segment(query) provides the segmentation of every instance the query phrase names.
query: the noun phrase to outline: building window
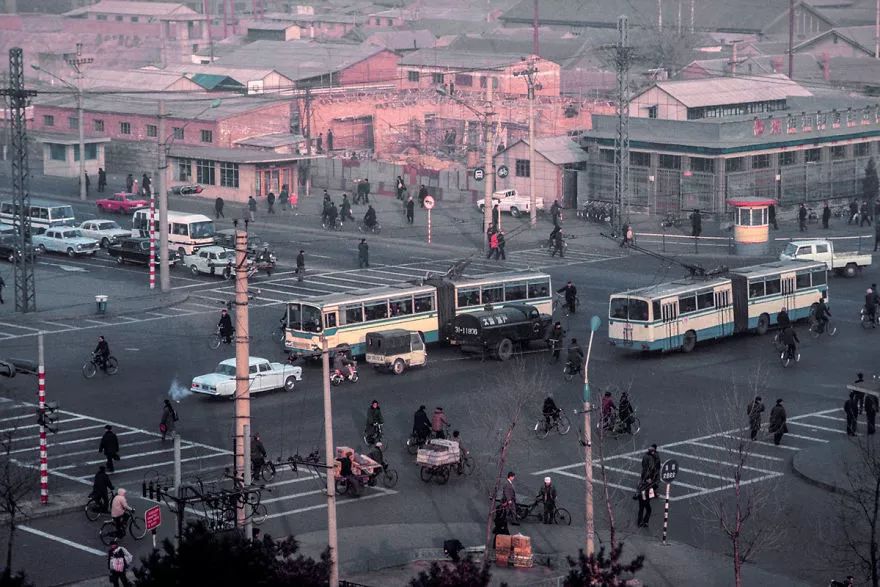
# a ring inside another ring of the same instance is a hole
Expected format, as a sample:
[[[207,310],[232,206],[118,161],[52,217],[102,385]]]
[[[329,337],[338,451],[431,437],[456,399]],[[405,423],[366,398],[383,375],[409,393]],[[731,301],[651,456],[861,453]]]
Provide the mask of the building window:
[[[44,126],[54,126],[54,116],[52,115],[43,115],[43,122]]]
[[[97,160],[97,144],[86,144],[85,147],[86,160]],[[79,145],[73,145],[74,161],[79,161]]]
[[[201,142],[206,143],[213,143],[213,134],[211,130],[200,130],[200,138]]]
[[[192,167],[190,159],[177,159],[177,181],[187,182],[191,181],[192,175]]]
[[[761,154],[752,156],[752,169],[765,169],[770,167],[770,159],[769,154]]]
[[[455,84],[460,86],[471,87],[473,84],[473,76],[468,74],[455,74]]]
[[[130,135],[131,133],[131,126],[129,122],[120,122],[119,128],[120,132],[120,134],[126,135]]]
[[[613,164],[615,160],[615,155],[614,150],[610,149],[599,149],[599,158],[602,163]]]
[[[710,173],[714,173],[714,159],[695,157],[690,157],[690,166],[691,170],[695,172]]]
[[[842,159],[846,157],[846,145],[837,145],[830,148],[830,155],[832,160],[837,160]]]
[[[174,127],[173,130],[173,138],[176,140],[183,140],[184,138],[184,128],[182,127]]]
[[[647,117],[652,119],[656,119],[657,117],[657,107],[658,106],[654,105],[647,108]]]
[[[104,132],[104,121],[102,120],[94,120],[93,123],[93,130],[96,132]]]
[[[70,129],[77,129],[79,125],[79,122],[78,117],[72,116],[68,118],[68,124]]]
[[[96,14],[96,19],[100,21],[106,21],[107,19],[107,15],[102,14],[98,14],[97,16]]]
[[[515,175],[518,177],[530,177],[530,161],[527,159],[515,159]]]
[[[50,159],[54,161],[66,161],[66,154],[67,150],[65,145],[55,144],[49,143]]]
[[[820,162],[822,158],[821,157],[821,148],[815,148],[813,149],[809,149],[805,151],[805,163],[811,163]]]
[[[651,167],[651,154],[644,152],[634,152],[630,151],[630,163],[632,166],[645,167]]]
[[[787,151],[778,154],[778,165],[781,167],[793,165],[797,163],[797,151]]]
[[[432,73],[432,83],[435,84],[443,84],[444,82],[444,74],[442,73]]]
[[[738,172],[743,171],[744,167],[744,157],[736,157],[734,158],[730,158],[725,160],[725,172],[729,173],[732,172]]]
[[[147,126],[146,124],[146,133],[148,137],[158,137],[158,130],[157,125],[148,124]]]
[[[123,21],[123,16],[121,15],[116,15],[115,18],[116,21],[121,22]]]
[[[870,153],[870,143],[865,142],[863,143],[858,143],[853,146],[854,150],[854,157],[867,157]]]
[[[487,77],[480,77],[480,87],[484,89],[487,87]],[[498,79],[496,77],[492,77],[492,85],[493,89],[498,89],[499,85]]]
[[[197,183],[208,185],[215,185],[215,168],[214,161],[202,160],[196,160],[196,179]]]
[[[131,22],[134,23],[139,22],[139,17],[137,16],[132,16],[131,18]]]
[[[416,83],[419,82],[420,78],[420,72],[418,71],[408,71],[407,75],[408,77],[408,81]]]
[[[221,187],[239,188],[239,165],[235,163],[220,162],[220,183]]]
[[[681,169],[681,157],[677,155],[661,154],[660,153],[658,167],[664,169]]]

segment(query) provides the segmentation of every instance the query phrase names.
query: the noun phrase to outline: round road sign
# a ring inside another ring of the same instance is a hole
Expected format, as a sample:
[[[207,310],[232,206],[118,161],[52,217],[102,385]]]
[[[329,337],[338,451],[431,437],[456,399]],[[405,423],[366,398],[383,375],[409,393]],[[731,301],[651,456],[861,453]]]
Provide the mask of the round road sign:
[[[483,181],[485,177],[485,169],[481,167],[477,167],[479,168],[474,169],[473,174],[474,179],[477,181]]]
[[[505,165],[501,165],[497,170],[497,176],[500,178],[506,178],[509,174],[509,168]]]
[[[667,483],[672,483],[677,475],[678,469],[678,464],[676,460],[671,459],[666,461],[662,464],[660,476],[661,480]]]
[[[425,208],[429,210],[433,208],[435,204],[435,201],[433,197],[429,195],[427,195],[424,199],[423,203]]]

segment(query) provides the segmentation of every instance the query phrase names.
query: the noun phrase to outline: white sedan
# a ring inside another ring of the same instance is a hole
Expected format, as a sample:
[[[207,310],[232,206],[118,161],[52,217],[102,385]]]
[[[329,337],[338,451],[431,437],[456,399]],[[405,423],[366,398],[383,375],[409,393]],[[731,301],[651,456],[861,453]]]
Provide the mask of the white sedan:
[[[291,392],[295,387],[296,383],[302,380],[302,367],[271,362],[266,359],[255,357],[249,357],[249,390],[251,394],[268,390],[283,389]],[[220,362],[215,372],[195,377],[192,381],[190,391],[216,397],[233,397],[235,392],[235,357]]]
[[[185,266],[189,268],[193,275],[198,275],[202,273],[213,275],[222,275],[227,279],[231,278],[233,272],[224,270],[235,260],[235,250],[219,246],[211,245],[200,248],[189,255],[184,255],[182,261]]]
[[[106,249],[112,244],[116,243],[119,239],[131,236],[131,230],[122,229],[117,222],[110,220],[90,220],[82,223],[78,228],[82,236],[92,238],[99,241],[101,247]]]

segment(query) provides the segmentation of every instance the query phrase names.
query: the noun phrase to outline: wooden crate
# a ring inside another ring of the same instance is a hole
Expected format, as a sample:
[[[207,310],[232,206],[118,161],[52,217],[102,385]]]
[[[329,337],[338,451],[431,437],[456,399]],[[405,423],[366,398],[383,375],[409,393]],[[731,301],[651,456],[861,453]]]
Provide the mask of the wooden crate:
[[[509,551],[511,548],[511,535],[498,534],[500,535],[496,535],[495,542],[495,546],[496,550],[505,550]]]
[[[534,566],[534,560],[532,555],[526,556],[519,556],[513,555],[512,560],[513,566],[517,568],[530,568]]]
[[[507,567],[510,563],[510,559],[508,555],[504,554],[500,554],[496,553],[496,566]]]
[[[517,549],[515,548],[531,547],[530,538],[527,536],[521,534],[517,534],[511,537],[513,549]]]

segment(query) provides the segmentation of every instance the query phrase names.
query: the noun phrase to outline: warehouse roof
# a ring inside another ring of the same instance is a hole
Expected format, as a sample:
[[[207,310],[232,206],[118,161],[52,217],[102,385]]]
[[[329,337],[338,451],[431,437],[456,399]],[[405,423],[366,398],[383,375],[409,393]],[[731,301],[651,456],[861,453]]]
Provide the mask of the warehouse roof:
[[[265,163],[275,163],[311,159],[324,158],[324,155],[303,155],[239,148],[203,147],[175,146],[170,149],[169,155],[172,157],[226,162],[250,164]]]
[[[98,3],[72,10],[64,14],[64,16],[75,17],[93,13],[104,13],[117,15],[150,16],[161,18],[176,17],[187,17],[187,21],[192,17],[204,18],[201,14],[180,3],[162,2],[107,0],[102,0]]]
[[[561,136],[538,138],[535,139],[535,152],[543,156],[555,165],[562,165],[588,161],[589,157],[587,152],[583,149],[570,137],[566,135]],[[527,139],[520,139],[509,146],[505,151],[510,149],[520,143],[527,145],[529,144]]]
[[[203,97],[187,99],[179,99],[169,98],[166,94],[148,95],[127,95],[123,94],[107,95],[94,95],[84,93],[84,110],[92,112],[101,112],[147,116],[158,116],[159,99],[164,99],[166,107],[167,117],[172,119],[189,120],[197,117],[201,121],[223,120],[228,118],[278,105],[279,102],[262,100],[251,96],[247,97],[237,96],[221,100],[219,105],[213,108],[210,107],[214,98]],[[71,107],[72,101],[67,95],[44,99],[39,103],[44,106]]]
[[[639,95],[643,94],[655,86],[689,108],[782,100],[792,96],[809,96],[813,94],[781,73],[760,76],[722,77],[693,80],[678,80],[659,82],[643,91]]]
[[[458,51],[443,49],[422,49],[403,56],[400,61],[401,66],[418,66],[469,69],[471,70],[483,68],[501,68],[513,65],[521,62],[525,56],[520,54],[478,54],[468,51]]]

